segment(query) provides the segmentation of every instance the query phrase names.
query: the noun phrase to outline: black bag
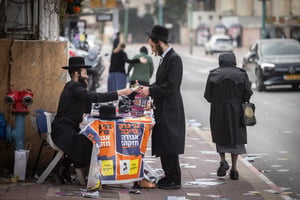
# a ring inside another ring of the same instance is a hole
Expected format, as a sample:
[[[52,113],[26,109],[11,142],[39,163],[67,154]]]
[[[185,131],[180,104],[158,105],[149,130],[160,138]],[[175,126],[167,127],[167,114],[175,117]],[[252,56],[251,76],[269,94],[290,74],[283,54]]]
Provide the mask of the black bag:
[[[242,104],[243,114],[243,125],[248,126],[254,126],[256,124],[255,109],[255,105],[254,103],[246,102]]]

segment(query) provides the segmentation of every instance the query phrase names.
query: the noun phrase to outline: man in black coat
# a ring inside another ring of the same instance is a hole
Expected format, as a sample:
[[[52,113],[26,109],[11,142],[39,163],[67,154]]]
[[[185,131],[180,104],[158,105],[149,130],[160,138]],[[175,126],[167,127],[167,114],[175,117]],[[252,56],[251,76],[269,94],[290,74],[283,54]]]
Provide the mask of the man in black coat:
[[[168,29],[159,25],[155,25],[150,32],[145,33],[148,37],[148,42],[154,54],[162,57],[156,75],[156,82],[149,87],[143,86],[139,92],[142,96],[146,96],[150,95],[154,100],[154,104],[156,108],[154,111],[155,121],[156,123],[153,129],[152,136],[152,154],[160,157],[162,166],[166,176],[158,182],[158,187],[162,189],[177,189],[181,188],[181,171],[179,163],[179,154],[184,154],[185,138],[185,116],[182,98],[180,90],[183,72],[183,65],[180,57],[168,43]]]
[[[234,53],[224,53],[219,56],[219,67],[210,71],[207,81],[204,96],[207,101],[211,103],[210,120],[212,139],[215,144],[216,142],[216,149],[220,156],[220,166],[217,171],[217,176],[225,176],[229,166],[225,158],[225,153],[230,153],[231,155],[232,164],[230,172],[230,178],[234,180],[239,179],[236,163],[239,154],[246,153],[245,145],[247,142],[247,137],[246,126],[242,124],[243,116],[242,103],[249,101],[252,94],[251,85],[245,70],[236,67],[236,59]]]
[[[82,120],[83,113],[90,112],[86,110],[92,103],[113,101],[118,99],[118,96],[123,95],[128,95],[132,93],[132,89],[129,88],[105,93],[98,93],[87,90],[88,82],[87,69],[92,66],[85,65],[83,57],[71,57],[69,60],[69,66],[62,67],[67,70],[72,80],[66,83],[59,100],[58,110],[52,125],[52,131],[51,135],[54,142],[65,154],[65,158],[62,162],[63,164],[61,172],[59,175],[66,175],[68,170],[68,164],[73,163],[76,168],[81,168],[89,166],[92,148],[92,143],[83,135],[78,133],[81,131],[79,125]],[[60,181],[64,184],[64,178],[69,180],[69,177],[60,177]]]

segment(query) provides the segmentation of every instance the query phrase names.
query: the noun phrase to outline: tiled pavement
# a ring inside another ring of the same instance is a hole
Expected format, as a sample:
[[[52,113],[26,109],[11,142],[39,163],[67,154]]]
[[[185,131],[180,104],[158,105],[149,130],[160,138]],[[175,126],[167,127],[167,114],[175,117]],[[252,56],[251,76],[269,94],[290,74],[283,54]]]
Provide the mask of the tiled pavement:
[[[195,127],[187,126],[186,149],[185,154],[180,156],[182,172],[182,188],[177,190],[162,190],[157,188],[147,189],[139,189],[140,194],[132,194],[128,192],[132,189],[132,184],[113,185],[105,185],[99,192],[102,199],[112,199],[155,200],[159,200],[170,199],[168,200],[184,199],[219,200],[269,200],[290,199],[279,191],[277,187],[270,182],[250,164],[242,158],[238,160],[238,167],[240,175],[240,180],[230,180],[228,175],[223,178],[216,177],[216,170],[219,164],[219,159],[215,151],[214,145],[211,143],[210,132],[201,130]],[[27,180],[26,182],[8,183],[1,181],[0,188],[0,200],[48,200],[53,199],[57,200],[64,199],[83,199],[81,189],[83,188],[78,182],[62,185],[58,183],[54,175],[53,178],[49,178],[44,184],[35,184],[33,180]],[[146,162],[153,168],[160,168],[160,163],[159,159],[150,156],[150,147],[146,155]],[[230,156],[226,159],[230,162]]]

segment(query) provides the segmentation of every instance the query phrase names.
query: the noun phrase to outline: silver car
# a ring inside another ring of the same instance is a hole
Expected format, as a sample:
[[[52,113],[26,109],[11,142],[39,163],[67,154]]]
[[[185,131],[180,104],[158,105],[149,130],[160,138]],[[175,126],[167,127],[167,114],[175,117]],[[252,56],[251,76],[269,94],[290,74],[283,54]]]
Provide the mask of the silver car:
[[[232,52],[233,50],[233,46],[232,41],[230,37],[231,36],[225,35],[221,35],[217,34],[219,35],[213,35],[205,45],[205,54],[210,54],[224,52]]]

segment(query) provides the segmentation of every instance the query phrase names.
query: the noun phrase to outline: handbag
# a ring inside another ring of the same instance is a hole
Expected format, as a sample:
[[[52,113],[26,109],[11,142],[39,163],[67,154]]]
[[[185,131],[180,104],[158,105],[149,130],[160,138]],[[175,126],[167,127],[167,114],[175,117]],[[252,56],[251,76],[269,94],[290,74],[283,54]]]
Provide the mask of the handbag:
[[[256,124],[255,109],[255,105],[254,103],[246,102],[242,104],[243,114],[243,125],[248,126],[254,126]]]

